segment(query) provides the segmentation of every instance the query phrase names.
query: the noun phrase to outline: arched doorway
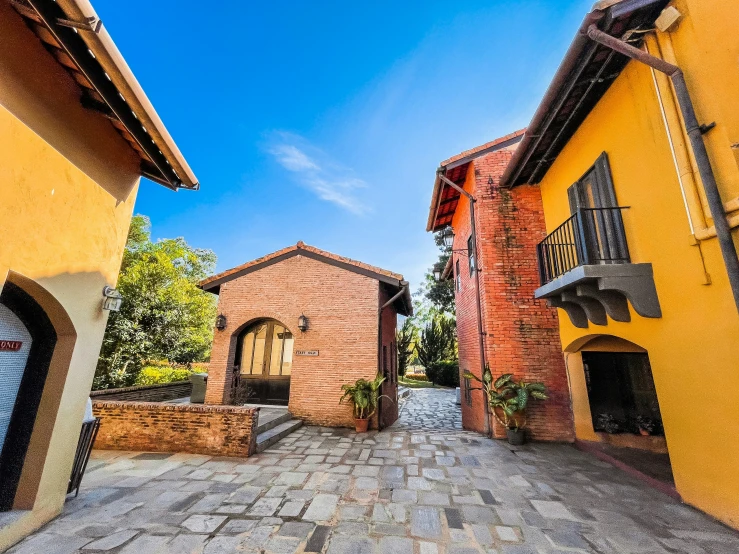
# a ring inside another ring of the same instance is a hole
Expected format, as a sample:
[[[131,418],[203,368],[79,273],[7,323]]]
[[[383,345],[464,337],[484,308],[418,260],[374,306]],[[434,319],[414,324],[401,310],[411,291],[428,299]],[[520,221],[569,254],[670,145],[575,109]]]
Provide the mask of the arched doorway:
[[[249,401],[253,403],[278,404],[288,405],[294,341],[293,334],[279,321],[271,319],[263,319],[248,326],[238,335],[234,366],[234,373],[247,383],[252,392]]]
[[[0,297],[0,404],[0,511],[12,509],[21,476],[33,429],[57,339],[57,335],[47,314],[33,298],[19,287],[10,282],[5,282]]]

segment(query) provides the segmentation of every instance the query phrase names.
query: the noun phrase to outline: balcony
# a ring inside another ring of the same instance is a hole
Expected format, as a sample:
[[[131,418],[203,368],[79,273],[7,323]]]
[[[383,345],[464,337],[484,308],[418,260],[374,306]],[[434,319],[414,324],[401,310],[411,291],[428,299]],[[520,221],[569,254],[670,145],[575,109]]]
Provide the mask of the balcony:
[[[649,263],[632,263],[624,229],[624,207],[606,208],[581,208],[543,240],[537,247],[541,287],[535,291],[535,298],[546,298],[550,305],[564,309],[576,327],[587,328],[590,322],[596,325],[608,325],[608,316],[615,321],[627,322],[631,320],[628,302],[641,317],[656,318],[662,317],[654,281],[652,267]]]

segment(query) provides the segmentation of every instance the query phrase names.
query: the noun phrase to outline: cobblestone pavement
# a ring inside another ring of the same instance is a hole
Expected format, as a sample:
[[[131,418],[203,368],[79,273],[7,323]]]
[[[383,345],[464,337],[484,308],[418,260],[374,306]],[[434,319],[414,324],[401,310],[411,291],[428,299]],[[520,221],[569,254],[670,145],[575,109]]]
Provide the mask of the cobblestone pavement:
[[[302,428],[263,453],[248,459],[213,458],[199,455],[95,452],[79,497],[68,502],[63,515],[10,551],[15,554],[112,552],[118,554],[220,554],[238,552],[281,554],[316,552],[331,554],[548,554],[581,553],[619,554],[646,553],[735,554],[739,551],[739,535],[694,510],[658,493],[613,467],[568,446],[537,443],[516,449],[471,433],[409,428],[409,416],[425,425],[427,407],[448,405],[444,391],[415,392],[410,404],[399,427],[360,435],[345,429]]]
[[[444,389],[421,388],[412,390],[409,398],[401,406],[399,419],[392,427],[393,431],[402,429],[415,430],[423,430],[445,432],[449,431],[454,432],[462,429],[461,410],[456,403],[456,394],[454,390]]]

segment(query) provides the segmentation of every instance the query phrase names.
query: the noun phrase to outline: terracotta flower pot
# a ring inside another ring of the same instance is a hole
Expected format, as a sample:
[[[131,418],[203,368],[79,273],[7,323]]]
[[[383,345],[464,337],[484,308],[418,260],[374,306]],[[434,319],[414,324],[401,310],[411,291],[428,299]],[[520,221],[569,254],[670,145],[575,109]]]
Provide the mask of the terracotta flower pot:
[[[363,433],[367,432],[369,423],[369,419],[363,419],[355,418],[355,429],[357,433]]]

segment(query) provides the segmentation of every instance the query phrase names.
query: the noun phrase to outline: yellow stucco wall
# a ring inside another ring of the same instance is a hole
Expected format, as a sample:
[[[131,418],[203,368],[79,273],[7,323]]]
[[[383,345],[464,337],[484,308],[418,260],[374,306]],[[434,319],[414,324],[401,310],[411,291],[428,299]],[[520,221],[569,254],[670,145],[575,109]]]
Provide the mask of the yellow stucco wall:
[[[107,120],[80,107],[78,86],[50,55],[5,1],[0,4],[0,189],[0,289],[8,279],[21,286],[46,309],[60,336],[41,402],[15,506],[25,510],[14,524],[0,529],[0,551],[57,514],[62,507],[85,406],[90,388],[108,315],[101,309],[103,286],[116,282],[138,185],[138,157]]]
[[[739,528],[739,441],[739,404],[733,394],[739,387],[739,316],[733,300],[716,238],[704,240],[699,248],[691,244],[689,224],[650,69],[632,61],[570,140],[541,183],[547,227],[550,232],[570,216],[566,188],[582,176],[603,151],[608,152],[618,204],[629,207],[623,217],[633,263],[651,263],[664,317],[657,319],[642,318],[633,312],[629,324],[609,320],[607,327],[574,328],[564,311],[559,310],[563,349],[572,350],[585,336],[597,333],[613,335],[635,343],[648,351],[656,386],[677,488],[685,501]],[[685,73],[701,122],[716,121],[717,127],[706,137],[724,202],[739,196],[739,169],[732,144],[739,141],[739,113],[736,94],[739,89],[739,43],[731,1],[707,2],[694,0],[675,2],[685,16],[677,31],[658,37],[663,45],[671,41],[677,61]],[[578,438],[593,439],[592,427],[582,419],[589,416],[584,387],[577,386],[583,369],[576,362],[570,366],[573,391]],[[706,286],[701,250],[712,284]],[[651,39],[650,51],[657,47]]]

